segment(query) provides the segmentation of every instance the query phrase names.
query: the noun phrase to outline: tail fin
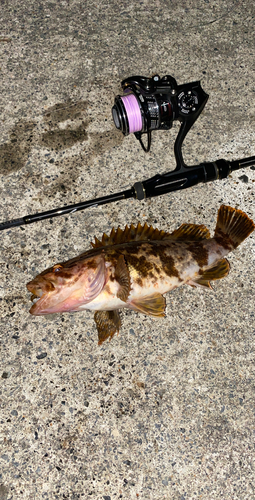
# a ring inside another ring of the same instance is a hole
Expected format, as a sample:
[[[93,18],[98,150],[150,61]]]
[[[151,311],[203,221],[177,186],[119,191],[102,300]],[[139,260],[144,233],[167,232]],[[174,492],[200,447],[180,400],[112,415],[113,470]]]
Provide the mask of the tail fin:
[[[216,227],[214,237],[218,242],[222,246],[229,249],[231,248],[235,248],[244,241],[255,228],[254,222],[243,212],[241,210],[235,209],[229,206],[222,205],[218,211],[218,215]]]

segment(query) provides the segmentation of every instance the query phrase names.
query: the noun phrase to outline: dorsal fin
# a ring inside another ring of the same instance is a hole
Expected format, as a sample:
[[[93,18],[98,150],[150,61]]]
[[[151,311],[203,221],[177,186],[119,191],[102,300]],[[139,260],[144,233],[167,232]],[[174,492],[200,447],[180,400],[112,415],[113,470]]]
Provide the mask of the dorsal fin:
[[[177,229],[171,233],[171,239],[173,239],[185,241],[197,241],[210,238],[210,233],[208,229],[204,225],[188,224],[184,223]]]
[[[139,241],[162,240],[171,237],[170,233],[158,229],[154,229],[152,226],[148,226],[146,222],[143,227],[139,222],[137,226],[132,225],[130,226],[126,226],[124,230],[118,228],[117,230],[113,228],[109,236],[104,233],[101,240],[95,237],[95,242],[91,242],[92,247],[96,248],[125,243],[133,241]]]

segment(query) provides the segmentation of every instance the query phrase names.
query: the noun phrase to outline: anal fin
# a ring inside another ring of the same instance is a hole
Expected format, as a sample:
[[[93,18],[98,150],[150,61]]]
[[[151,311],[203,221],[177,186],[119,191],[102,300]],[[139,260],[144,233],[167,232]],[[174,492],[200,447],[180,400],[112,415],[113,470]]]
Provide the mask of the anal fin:
[[[210,282],[211,281],[222,279],[228,275],[230,269],[230,265],[227,259],[222,259],[215,264],[215,265],[208,269],[201,275],[196,279],[192,280],[190,280],[186,283],[192,286],[199,286],[206,287],[212,289]]]
[[[98,332],[98,345],[100,345],[108,338],[112,338],[117,331],[118,333],[121,326],[121,322],[118,310],[114,310],[112,311],[96,311],[94,315],[94,320],[95,320]]]
[[[144,297],[140,299],[133,300],[130,304],[130,308],[138,312],[140,312],[144,314],[156,317],[164,317],[165,315],[165,311],[166,303],[165,299],[161,294],[157,293],[154,293],[156,294],[146,297]]]

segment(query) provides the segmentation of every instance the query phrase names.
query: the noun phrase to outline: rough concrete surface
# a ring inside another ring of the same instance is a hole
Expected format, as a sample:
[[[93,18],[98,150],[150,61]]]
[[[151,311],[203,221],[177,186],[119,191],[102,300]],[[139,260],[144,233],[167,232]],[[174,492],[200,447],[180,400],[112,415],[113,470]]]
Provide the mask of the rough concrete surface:
[[[236,171],[226,180],[213,182],[145,201],[128,200],[0,232],[1,298],[1,320],[0,500],[12,499],[179,500],[209,499],[246,500],[255,499],[254,410],[254,261],[255,241],[253,233],[230,257],[231,269],[229,276],[214,285],[214,292],[184,286],[167,295],[167,317],[158,320],[130,311],[123,311],[121,333],[99,347],[92,312],[36,317],[29,315],[30,297],[25,285],[34,276],[51,265],[75,256],[88,248],[91,240],[114,227],[145,221],[161,229],[172,230],[184,222],[203,223],[213,232],[219,206],[223,203],[242,209],[255,220],[255,167]],[[254,100],[254,2],[250,0],[204,0],[110,1],[106,2],[1,0],[0,20],[0,87],[0,143],[1,221],[7,220],[127,189],[138,181],[175,168],[173,144],[180,125],[176,121],[171,130],[153,132],[151,153],[145,154],[133,134],[125,138],[114,126],[110,112],[115,96],[121,93],[120,81],[131,75],[172,74],[179,84],[199,80],[210,98],[203,112],[185,140],[184,157],[188,165],[223,158],[231,160],[255,155]]]

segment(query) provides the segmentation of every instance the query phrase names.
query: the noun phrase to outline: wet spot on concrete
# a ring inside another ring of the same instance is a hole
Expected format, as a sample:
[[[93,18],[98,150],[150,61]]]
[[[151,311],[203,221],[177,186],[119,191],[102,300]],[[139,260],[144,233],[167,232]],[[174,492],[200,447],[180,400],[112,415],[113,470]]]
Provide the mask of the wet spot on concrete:
[[[23,168],[26,163],[29,154],[32,146],[33,134],[33,130],[36,124],[32,122],[27,122],[19,121],[15,126],[11,132],[8,142],[0,146],[0,174],[5,175],[15,172]]]
[[[114,128],[114,129],[105,133],[90,134],[91,140],[92,140],[91,149],[92,147],[95,153],[94,156],[99,155],[109,150],[115,146],[119,146],[123,141],[124,137],[122,133],[118,130]]]
[[[8,492],[9,490],[5,485],[1,484],[0,485],[0,500],[7,500],[8,496]]]
[[[62,103],[58,103],[51,107],[46,110],[43,116],[45,123],[48,123],[55,127],[59,123],[68,120],[75,120],[80,118],[83,119],[84,113],[86,110],[88,103],[85,101],[72,102],[71,100],[67,100],[67,102]]]
[[[88,139],[88,135],[86,130],[89,123],[89,121],[84,119],[87,106],[87,102],[83,101],[73,102],[71,100],[67,100],[67,102],[57,104],[47,109],[44,114],[43,117],[45,124],[49,130],[46,129],[45,133],[42,134],[39,141],[41,146],[57,150],[70,147],[79,142],[81,143]],[[60,129],[59,124],[67,121],[76,122],[76,126],[72,127],[70,124],[65,128]]]
[[[121,144],[123,140],[124,136],[115,128],[104,133],[95,133],[89,134],[87,130],[90,121],[86,117],[87,102],[83,101],[74,102],[68,101],[64,103],[59,103],[47,109],[43,116],[46,129],[39,137],[38,143],[41,147],[56,150],[62,150],[66,148],[70,148],[76,144],[82,143],[90,139],[85,148],[86,161],[104,153]],[[37,124],[33,122],[19,121],[14,127],[10,134],[9,140],[4,144],[0,146],[0,175],[7,175],[23,168],[26,163],[34,141],[33,130]],[[60,180],[59,187],[54,191],[65,191],[66,187],[65,183]],[[60,128],[59,124],[68,120],[75,123],[69,124],[64,128]],[[76,179],[76,172],[72,178],[72,180]],[[56,163],[54,159],[49,160]],[[70,181],[66,184],[70,186]]]
[[[88,135],[86,129],[87,124],[83,123],[75,129],[69,129],[55,130],[51,130],[41,135],[40,142],[41,146],[58,150],[59,149],[68,148],[72,147],[75,143],[84,141],[88,139]]]

